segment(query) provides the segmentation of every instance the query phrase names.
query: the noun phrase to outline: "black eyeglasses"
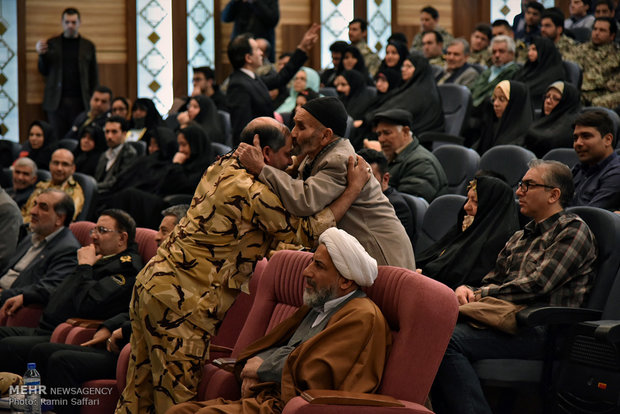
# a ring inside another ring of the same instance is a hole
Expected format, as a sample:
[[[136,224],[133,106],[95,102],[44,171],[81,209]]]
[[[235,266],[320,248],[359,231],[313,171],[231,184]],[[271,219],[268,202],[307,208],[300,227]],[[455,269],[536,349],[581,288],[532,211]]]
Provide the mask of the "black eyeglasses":
[[[536,183],[528,180],[522,181],[524,180],[520,181],[519,180],[518,186],[520,190],[524,193],[527,193],[530,188],[542,187],[545,188],[551,189],[556,188],[556,187],[548,185]]]

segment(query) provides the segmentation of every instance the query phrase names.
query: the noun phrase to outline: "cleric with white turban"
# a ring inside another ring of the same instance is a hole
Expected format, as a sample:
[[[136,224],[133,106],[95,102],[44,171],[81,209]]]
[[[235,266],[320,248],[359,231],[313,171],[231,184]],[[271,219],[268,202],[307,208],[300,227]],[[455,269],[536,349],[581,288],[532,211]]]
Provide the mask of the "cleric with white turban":
[[[332,227],[323,232],[319,238],[319,243],[325,245],[333,263],[341,276],[355,282],[360,286],[371,286],[374,282],[378,274],[377,261],[368,254],[356,238],[350,235],[343,230]]]

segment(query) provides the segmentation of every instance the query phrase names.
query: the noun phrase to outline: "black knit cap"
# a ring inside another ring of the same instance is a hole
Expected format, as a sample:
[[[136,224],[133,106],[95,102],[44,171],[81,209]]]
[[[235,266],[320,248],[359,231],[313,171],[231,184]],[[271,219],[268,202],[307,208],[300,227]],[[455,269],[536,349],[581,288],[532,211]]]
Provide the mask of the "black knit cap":
[[[337,97],[322,97],[309,101],[301,107],[306,110],[324,126],[331,129],[337,136],[342,137],[345,135],[348,115],[342,102]]]

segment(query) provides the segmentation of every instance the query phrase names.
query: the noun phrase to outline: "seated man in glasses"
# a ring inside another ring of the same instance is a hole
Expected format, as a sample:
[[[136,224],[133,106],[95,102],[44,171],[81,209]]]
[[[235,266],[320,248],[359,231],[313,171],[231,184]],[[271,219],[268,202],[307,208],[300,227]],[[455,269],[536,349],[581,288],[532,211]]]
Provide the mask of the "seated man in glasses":
[[[460,286],[454,291],[461,305],[489,296],[521,305],[543,304],[576,307],[580,306],[588,292],[594,277],[594,264],[597,254],[594,237],[585,222],[574,214],[565,212],[564,208],[573,198],[573,184],[571,172],[566,165],[555,161],[534,160],[520,183],[516,192],[522,214],[533,219],[527,225],[512,236],[498,256],[495,268],[484,277],[480,286]],[[472,364],[479,360],[489,358],[517,358],[524,359],[542,357],[544,342],[544,327],[522,328],[514,336],[494,329],[477,329],[464,322],[459,322],[456,326],[433,385],[432,394],[433,409],[437,414],[448,413],[492,413],[485,399],[480,382]]]
[[[135,241],[136,226],[134,220],[124,211],[111,209],[103,211],[91,233],[92,243],[77,250],[77,267],[51,293],[43,289],[30,291],[12,297],[7,300],[0,311],[10,315],[23,306],[36,304],[45,306],[37,328],[17,327],[0,327],[0,370],[21,374],[24,370],[30,349],[39,343],[47,342],[56,326],[72,317],[95,319],[106,319],[127,310],[136,275],[143,266]]]

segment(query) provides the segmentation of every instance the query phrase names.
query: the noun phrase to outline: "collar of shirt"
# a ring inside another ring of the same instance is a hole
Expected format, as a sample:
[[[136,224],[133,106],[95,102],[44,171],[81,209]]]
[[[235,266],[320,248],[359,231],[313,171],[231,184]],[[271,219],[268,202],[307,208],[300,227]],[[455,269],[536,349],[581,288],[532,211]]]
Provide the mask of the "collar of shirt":
[[[614,150],[614,152],[603,160],[598,163],[594,165],[590,166],[584,163],[580,163],[576,166],[578,170],[582,170],[585,176],[591,176],[597,174],[602,170],[610,163],[617,158],[617,154]]]
[[[318,313],[317,317],[311,326],[313,327],[320,323],[331,311],[342,303],[355,293],[358,290],[354,290],[348,294],[329,301],[325,302],[322,308],[316,307],[312,309]]]
[[[524,235],[527,236],[533,235],[538,236],[543,234],[552,228],[558,219],[565,211],[561,211],[551,216],[543,221],[538,223],[533,220],[526,224],[524,231]]]
[[[514,61],[512,61],[507,63],[502,66],[498,67],[494,65],[491,66],[491,73],[489,79],[489,81],[491,81],[497,77],[500,73],[510,65],[514,64]]]
[[[254,79],[256,79],[256,74],[252,71],[248,69],[244,68],[240,68],[240,70],[251,78]]]
[[[105,155],[108,160],[109,161],[116,160],[124,144],[121,144],[114,148],[109,148],[105,153]]]
[[[36,234],[33,233],[31,236],[33,246],[36,248],[40,247],[43,244],[49,243],[50,241],[64,229],[64,226],[62,226],[47,236],[42,239],[38,240],[36,240]]]

